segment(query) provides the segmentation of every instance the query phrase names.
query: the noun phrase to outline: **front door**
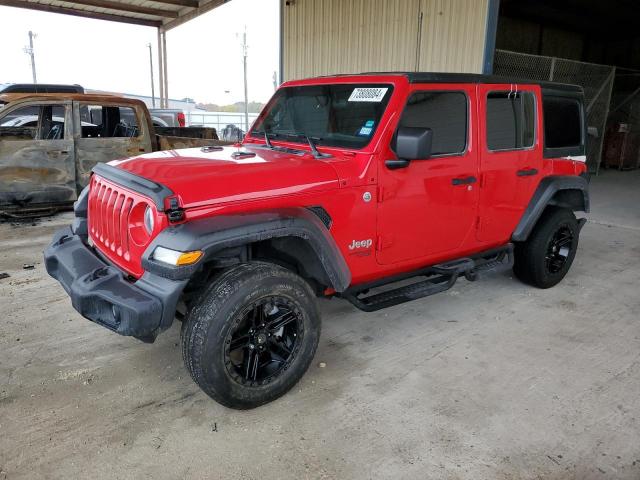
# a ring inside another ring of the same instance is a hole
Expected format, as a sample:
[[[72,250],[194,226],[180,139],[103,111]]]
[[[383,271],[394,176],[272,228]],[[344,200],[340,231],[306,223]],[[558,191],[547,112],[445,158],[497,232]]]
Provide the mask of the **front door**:
[[[71,122],[71,102],[25,102],[4,108],[0,117],[0,203],[7,205],[29,205],[33,204],[70,202],[77,198],[76,192],[74,150]]]
[[[390,264],[407,262],[427,264],[433,259],[446,257],[448,253],[458,251],[468,238],[473,238],[477,212],[478,194],[477,178],[478,174],[478,161],[474,128],[475,122],[476,86],[471,84],[447,88],[443,85],[414,85],[399,122],[400,126],[430,128],[433,133],[432,156],[428,159],[412,161],[406,168],[391,170],[385,167],[384,160],[396,156],[391,150],[381,159],[378,224],[377,261],[382,264]]]
[[[480,131],[480,162],[482,183],[479,212],[478,240],[498,244],[506,243],[521,218],[540,179],[542,166],[542,147],[539,134],[542,124],[540,87],[536,86],[498,85],[485,84],[478,87],[480,110],[483,114]]]

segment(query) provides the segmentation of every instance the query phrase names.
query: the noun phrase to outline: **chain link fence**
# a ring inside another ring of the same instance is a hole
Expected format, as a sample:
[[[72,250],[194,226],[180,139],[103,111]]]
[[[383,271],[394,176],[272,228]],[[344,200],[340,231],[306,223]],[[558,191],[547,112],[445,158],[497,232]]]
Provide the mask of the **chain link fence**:
[[[582,62],[560,58],[526,54],[502,50],[496,50],[494,60],[494,74],[535,80],[550,81],[580,85],[584,89],[587,118],[587,125],[595,135],[589,135],[587,139],[587,165],[590,172],[597,172],[601,161],[604,136],[606,126],[615,74],[615,67]]]

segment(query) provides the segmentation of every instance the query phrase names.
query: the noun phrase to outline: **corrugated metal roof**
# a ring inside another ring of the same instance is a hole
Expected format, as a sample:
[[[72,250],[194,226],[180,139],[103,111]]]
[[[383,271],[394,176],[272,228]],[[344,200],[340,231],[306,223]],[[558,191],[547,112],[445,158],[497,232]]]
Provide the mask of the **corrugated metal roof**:
[[[0,5],[77,16],[81,17],[156,27],[168,30],[211,10],[231,0],[84,0],[76,2],[71,2],[56,0],[0,0]]]

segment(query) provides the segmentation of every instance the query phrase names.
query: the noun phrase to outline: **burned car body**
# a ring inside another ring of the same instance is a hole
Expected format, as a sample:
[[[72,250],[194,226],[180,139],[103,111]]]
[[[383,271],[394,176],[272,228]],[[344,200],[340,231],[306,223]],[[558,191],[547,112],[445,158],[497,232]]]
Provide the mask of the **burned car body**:
[[[107,95],[67,94],[0,94],[0,211],[11,211],[48,206],[70,206],[87,183],[92,169],[97,164],[159,150],[178,147],[219,144],[214,128],[204,133],[201,129],[170,129],[168,138],[158,135],[146,106],[142,101]]]

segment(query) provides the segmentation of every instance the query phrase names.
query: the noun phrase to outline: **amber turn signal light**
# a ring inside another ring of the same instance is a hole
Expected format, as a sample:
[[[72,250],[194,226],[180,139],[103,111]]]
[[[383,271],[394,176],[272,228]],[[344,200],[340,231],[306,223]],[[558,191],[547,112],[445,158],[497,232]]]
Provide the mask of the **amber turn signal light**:
[[[203,253],[202,251],[193,251],[189,252],[185,252],[180,255],[177,260],[176,264],[179,266],[186,265],[190,265],[195,263],[202,257]]]
[[[194,264],[203,256],[203,252],[198,250],[194,251],[182,252],[159,246],[153,252],[152,258],[160,262],[175,266],[185,266]]]

